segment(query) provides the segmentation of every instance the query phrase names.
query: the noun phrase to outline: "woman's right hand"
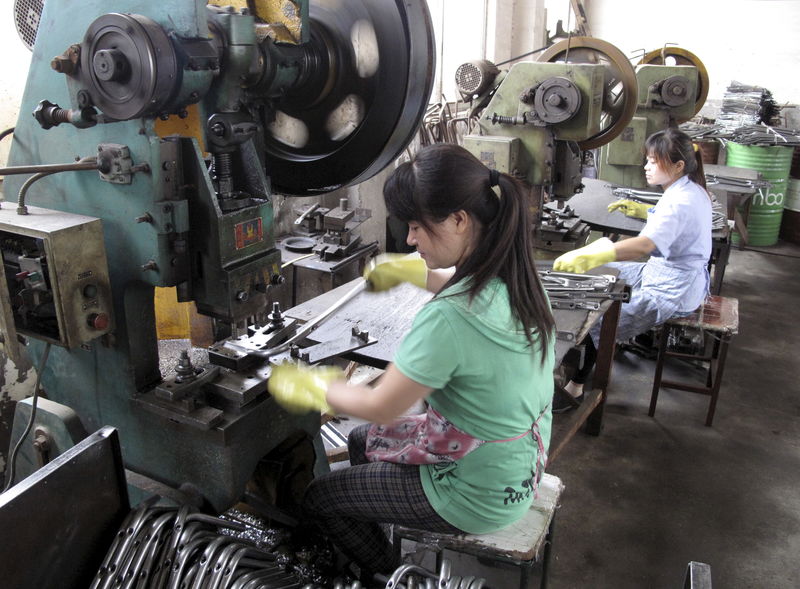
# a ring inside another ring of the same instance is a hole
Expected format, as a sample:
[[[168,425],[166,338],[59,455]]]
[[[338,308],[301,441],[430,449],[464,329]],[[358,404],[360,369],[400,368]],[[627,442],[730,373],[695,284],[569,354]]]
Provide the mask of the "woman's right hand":
[[[326,400],[326,394],[330,384],[335,381],[344,379],[343,373],[339,368],[332,366],[310,366],[300,363],[287,362],[273,366],[268,383],[268,389],[270,393],[281,406],[293,413],[302,413],[313,411],[332,414],[332,411]]]
[[[368,284],[368,289],[372,291],[386,291],[402,283],[407,282],[424,289],[427,282],[427,265],[422,258],[410,256],[405,254],[396,254],[386,253],[373,258],[366,266],[363,276]]]

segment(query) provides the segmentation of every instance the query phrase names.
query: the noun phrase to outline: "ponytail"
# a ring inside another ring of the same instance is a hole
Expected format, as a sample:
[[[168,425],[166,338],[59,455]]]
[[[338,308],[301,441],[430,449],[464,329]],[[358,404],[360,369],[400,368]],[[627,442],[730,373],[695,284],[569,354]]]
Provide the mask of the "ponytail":
[[[697,144],[693,144],[695,164],[695,169],[687,174],[690,179],[705,189],[707,188],[702,157],[702,153]]]
[[[462,210],[470,215],[479,229],[472,252],[458,267],[445,288],[465,279],[465,291],[472,300],[493,278],[500,278],[506,285],[513,314],[521,323],[529,343],[533,345],[532,331],[539,337],[542,362],[546,356],[545,352],[552,343],[555,322],[534,262],[530,194],[520,181],[510,176],[488,168],[464,148],[453,144],[434,144],[419,151],[412,162],[401,164],[384,185],[384,196],[389,213],[405,222],[417,222],[431,232],[436,223],[443,221],[452,213]]]

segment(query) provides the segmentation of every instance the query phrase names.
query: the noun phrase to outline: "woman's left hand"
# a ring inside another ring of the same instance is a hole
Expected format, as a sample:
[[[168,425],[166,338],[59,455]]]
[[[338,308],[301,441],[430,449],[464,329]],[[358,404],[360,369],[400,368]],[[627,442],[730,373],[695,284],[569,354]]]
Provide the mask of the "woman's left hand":
[[[644,220],[647,220],[650,205],[643,203],[627,199],[622,199],[609,204],[607,208],[608,212],[613,212],[614,210],[618,210],[627,216]]]

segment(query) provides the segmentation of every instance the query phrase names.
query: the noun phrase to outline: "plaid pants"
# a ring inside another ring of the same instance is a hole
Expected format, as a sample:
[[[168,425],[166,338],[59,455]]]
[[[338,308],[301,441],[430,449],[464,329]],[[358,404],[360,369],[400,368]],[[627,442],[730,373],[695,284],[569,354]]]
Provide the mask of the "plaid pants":
[[[368,424],[354,428],[347,439],[351,466],[319,476],[308,486],[303,503],[304,510],[344,553],[362,568],[372,573],[390,573],[401,564],[395,557],[388,539],[379,523],[398,524],[442,533],[460,533],[461,531],[440,517],[429,503],[420,481],[419,466],[379,462],[367,462],[365,452]]]

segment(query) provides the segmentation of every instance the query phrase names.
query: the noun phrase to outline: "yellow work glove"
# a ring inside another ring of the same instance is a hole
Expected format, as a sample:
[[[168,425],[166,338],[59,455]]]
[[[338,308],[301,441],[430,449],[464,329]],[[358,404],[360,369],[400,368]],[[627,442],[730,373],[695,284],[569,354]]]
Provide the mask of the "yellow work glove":
[[[425,262],[422,258],[414,257],[404,254],[396,254],[386,253],[373,258],[366,266],[363,276],[368,284],[369,291],[386,291],[404,282],[410,283],[422,288],[426,288],[427,278],[427,267]]]
[[[588,245],[561,255],[553,262],[553,270],[574,273],[583,273],[593,268],[616,260],[616,253],[614,248],[614,244],[610,239],[603,237]]]
[[[339,368],[331,366],[312,366],[287,362],[282,364],[272,366],[272,370],[268,383],[268,389],[270,393],[281,406],[293,413],[302,413],[314,410],[331,414],[331,409],[326,401],[326,394],[329,384],[335,380],[344,378],[343,372]]]
[[[642,203],[627,199],[622,199],[609,204],[607,208],[608,212],[613,212],[614,210],[618,210],[627,216],[640,219],[647,220],[648,214],[648,209],[652,206],[645,203]]]

